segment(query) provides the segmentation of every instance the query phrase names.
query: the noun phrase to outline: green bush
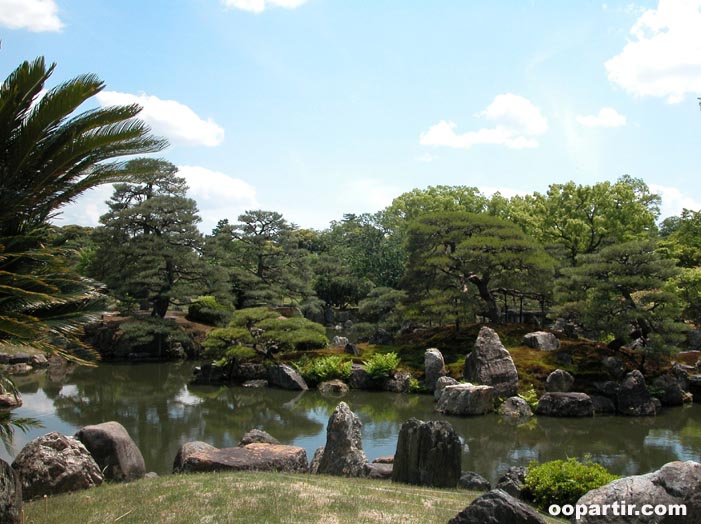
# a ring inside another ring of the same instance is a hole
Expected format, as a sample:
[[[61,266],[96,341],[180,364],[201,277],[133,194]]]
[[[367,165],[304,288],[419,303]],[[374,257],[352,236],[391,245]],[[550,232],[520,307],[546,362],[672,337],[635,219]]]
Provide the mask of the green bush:
[[[214,296],[201,296],[190,303],[188,307],[188,312],[186,316],[188,320],[214,326],[225,326],[232,318],[232,309],[218,302]]]
[[[189,354],[193,353],[194,349],[192,341],[179,327],[172,319],[152,318],[130,320],[121,324],[122,339],[115,357],[124,358],[130,353],[136,353],[147,354],[155,358],[170,358],[179,356],[174,351],[178,344]]]
[[[205,358],[219,359],[226,355],[227,351],[234,347],[253,343],[254,339],[250,332],[247,328],[239,327],[225,327],[211,330],[202,345],[205,350],[204,355]]]
[[[305,355],[303,358],[294,363],[295,368],[297,369],[308,384],[313,385],[329,380],[335,379],[346,380],[350,377],[352,362],[340,356],[335,355],[311,359]]]
[[[300,351],[325,348],[329,343],[325,333],[325,328],[321,325],[301,317],[288,318],[282,317],[268,318],[256,323],[254,328],[262,330],[257,339],[268,345],[276,346],[279,351]]]
[[[364,362],[365,368],[370,377],[376,380],[386,379],[390,377],[398,366],[400,361],[399,357],[396,353],[392,352],[391,353],[383,354],[377,353],[372,355],[369,360]]]
[[[575,504],[579,498],[589,491],[600,487],[620,477],[618,477],[608,472],[604,467],[589,460],[581,462],[574,458],[570,458],[566,460],[557,460],[543,463],[539,465],[533,461],[529,466],[525,480],[525,494],[533,500],[536,505],[543,509],[553,504]]]
[[[269,319],[275,319],[279,317],[279,313],[276,312],[267,307],[253,307],[238,310],[234,312],[231,323],[230,325],[234,326],[250,328],[262,321]]]
[[[537,406],[539,398],[538,394],[534,388],[530,383],[528,387],[522,392],[518,394],[519,397],[526,401],[533,411]]]

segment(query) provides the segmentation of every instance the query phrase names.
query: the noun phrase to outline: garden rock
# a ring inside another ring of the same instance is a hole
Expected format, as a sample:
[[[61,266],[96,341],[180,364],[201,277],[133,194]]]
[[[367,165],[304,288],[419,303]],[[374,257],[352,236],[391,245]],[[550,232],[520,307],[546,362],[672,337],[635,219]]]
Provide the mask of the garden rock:
[[[20,524],[22,521],[22,492],[20,480],[18,476],[10,465],[0,458],[0,522],[10,524]]]
[[[28,442],[15,459],[12,466],[21,480],[23,500],[27,500],[46,495],[51,495],[85,489],[102,484],[103,477],[97,464],[83,444],[75,438],[53,432]]]
[[[382,388],[385,391],[396,393],[405,393],[409,391],[412,377],[411,373],[405,372],[397,372],[392,375],[392,377],[385,381]]]
[[[685,371],[678,367],[675,367],[672,372],[665,374],[654,379],[652,384],[653,388],[661,392],[659,399],[661,402],[662,406],[679,406],[694,399],[688,391],[689,383],[688,376]]]
[[[591,395],[590,397],[592,401],[593,409],[595,414],[616,414],[616,408],[614,402],[610,398],[600,395]]]
[[[527,346],[534,349],[538,349],[542,351],[554,351],[560,349],[560,343],[556,336],[552,333],[544,331],[536,331],[523,336],[522,343]]]
[[[119,422],[111,421],[103,423],[84,427],[77,432],[75,437],[82,442],[95,460],[103,474],[105,479],[120,482],[138,480],[146,474],[146,470],[143,455],[124,427]]]
[[[363,469],[363,477],[371,479],[386,480],[391,479],[392,475],[393,468],[393,464],[379,463],[372,462],[364,464]]]
[[[639,370],[635,370],[627,374],[617,393],[617,409],[620,414],[630,416],[652,416],[656,414],[656,410],[655,405],[647,389],[644,377]]]
[[[262,430],[256,429],[252,429],[243,435],[242,439],[239,441],[238,446],[243,447],[248,445],[252,443],[258,443],[273,444],[278,445],[281,443],[278,440],[268,433]]]
[[[362,424],[359,418],[353,413],[345,402],[340,402],[329,419],[327,427],[327,438],[323,453],[319,459],[318,473],[340,476],[353,477],[362,477],[364,465],[368,462],[362,447],[362,438],[361,434]]]
[[[621,359],[613,356],[608,356],[603,358],[601,362],[603,366],[611,376],[618,380],[622,378],[625,374],[625,367]]]
[[[552,393],[545,393],[539,400],[535,412],[540,415],[555,417],[589,417],[593,416],[593,404],[591,398],[586,393],[563,393],[556,392]]]
[[[259,443],[252,443],[243,447],[228,448],[197,451],[189,454],[182,462],[181,472],[209,472],[230,470],[243,471],[267,471],[308,473],[308,462],[306,451],[301,447]]]
[[[351,374],[348,381],[348,384],[351,389],[359,389],[364,390],[373,389],[377,388],[377,384],[367,372],[363,366],[359,364],[353,364],[351,368]]]
[[[276,364],[268,368],[268,380],[270,385],[289,390],[300,390],[304,391],[308,390],[308,386],[300,374],[290,366],[285,364]]]
[[[481,328],[473,349],[466,357],[464,367],[464,378],[471,382],[492,386],[496,397],[508,397],[516,395],[518,390],[518,376],[516,368],[510,354],[502,344],[496,332],[487,326]]]
[[[435,348],[430,348],[425,351],[424,360],[425,375],[424,384],[428,391],[435,391],[436,382],[439,378],[445,376],[447,373],[445,366],[444,358],[441,352]]]
[[[477,498],[472,503],[450,520],[448,524],[487,524],[491,523],[498,524],[545,524],[545,520],[534,509],[500,489],[496,489]]]
[[[546,380],[545,388],[547,392],[570,392],[575,380],[573,376],[568,372],[562,369],[558,369],[549,374]]]
[[[7,391],[0,383],[0,409],[13,409],[22,406],[23,402],[21,396],[19,392],[14,393],[10,391]]]
[[[517,396],[507,398],[498,409],[499,415],[514,417],[529,417],[533,415],[530,405],[522,398]]]
[[[207,443],[200,441],[191,441],[183,444],[179,449],[174,460],[173,469],[173,473],[179,473],[183,472],[183,466],[190,456],[196,453],[216,451],[217,448]]]
[[[443,389],[436,407],[436,411],[450,415],[458,415],[462,416],[479,415],[485,414],[494,410],[494,387],[483,385],[478,386],[471,384],[457,384],[459,385],[448,386]]]
[[[588,515],[581,518],[578,524],[616,524],[623,523],[648,524],[697,523],[701,521],[701,506],[699,499],[701,492],[701,464],[691,461],[683,462],[677,461],[666,464],[659,470],[643,475],[625,477],[614,481],[598,489],[590,491],[578,500],[577,504],[598,505],[624,501],[628,504],[634,504],[639,508],[646,504],[685,504],[687,508],[687,517],[673,516],[616,516],[610,515],[604,516]]]
[[[440,397],[444,388],[448,386],[457,385],[460,383],[453,378],[448,376],[444,376],[437,379],[434,391],[434,400],[438,400]]]
[[[455,488],[461,475],[462,444],[452,425],[445,421],[432,421],[426,422],[413,418],[403,423],[399,433],[392,476],[392,481],[411,484]]]
[[[475,491],[491,491],[491,483],[485,478],[477,473],[468,471],[462,473],[458,482],[458,487],[463,489]]]
[[[495,488],[504,491],[513,497],[520,498],[523,490],[527,473],[527,468],[520,466],[512,466],[498,479]]]
[[[347,354],[354,356],[358,356],[360,355],[360,351],[358,347],[355,344],[347,343],[344,349],[344,353]]]
[[[335,336],[332,341],[332,345],[335,346],[341,346],[345,347],[349,342],[348,338],[346,337],[339,336]]]
[[[324,453],[324,446],[317,448],[312,458],[309,468],[309,472],[312,474],[318,474],[318,470],[321,459]]]
[[[349,392],[349,387],[342,381],[338,379],[335,379],[323,382],[318,385],[317,388],[320,393],[325,396],[340,396],[344,395]]]

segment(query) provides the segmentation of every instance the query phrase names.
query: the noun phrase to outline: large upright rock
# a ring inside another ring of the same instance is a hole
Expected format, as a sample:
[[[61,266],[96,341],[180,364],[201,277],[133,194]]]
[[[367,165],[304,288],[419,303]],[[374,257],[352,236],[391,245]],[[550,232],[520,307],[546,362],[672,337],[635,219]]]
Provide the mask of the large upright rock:
[[[447,375],[444,358],[441,352],[435,348],[430,348],[425,351],[424,360],[425,373],[424,384],[428,391],[434,391],[436,383],[439,378]]]
[[[271,366],[268,370],[268,381],[271,386],[275,386],[283,389],[294,390],[300,390],[304,391],[308,390],[308,386],[300,374],[290,366],[286,364],[278,364]]]
[[[491,386],[467,384],[457,384],[459,385],[448,386],[443,389],[436,407],[436,411],[450,415],[467,416],[485,414],[494,411],[494,388]]]
[[[11,466],[0,458],[0,522],[10,524],[20,524],[22,515],[22,491],[19,477],[15,472]]]
[[[464,376],[468,381],[486,385],[493,386],[495,396],[507,398],[516,395],[518,391],[518,376],[516,368],[510,354],[502,344],[497,333],[487,326],[481,328],[473,349],[466,357],[464,368]]]
[[[83,443],[95,460],[103,473],[105,479],[118,482],[131,481],[143,478],[146,473],[144,458],[141,452],[124,427],[119,422],[112,421],[84,427],[77,432],[75,437]]]
[[[85,489],[102,484],[103,477],[97,464],[83,444],[75,438],[53,432],[28,442],[15,459],[12,466],[20,478],[23,498],[27,500],[45,495],[51,495]]]
[[[449,521],[450,524],[545,524],[545,520],[534,509],[500,489],[495,489],[479,497]]]
[[[358,477],[363,476],[363,469],[368,460],[362,448],[362,437],[361,432],[362,424],[359,418],[353,413],[345,402],[340,402],[330,417],[327,427],[327,438],[323,453],[319,459],[317,473],[351,477]]]
[[[399,434],[395,456],[392,477],[392,481],[413,484],[455,488],[461,475],[462,444],[452,425],[445,421],[432,421],[426,422],[413,418],[403,424]]]
[[[647,389],[644,377],[639,370],[635,370],[627,374],[617,393],[616,403],[619,414],[630,416],[651,416],[656,414],[656,408],[652,398]]]
[[[639,510],[645,505],[686,505],[687,516],[633,515],[615,515],[611,514],[598,516],[594,515],[587,515],[578,520],[578,524],[694,524],[701,522],[701,506],[699,498],[701,494],[701,464],[692,461],[682,462],[677,461],[666,464],[659,470],[648,474],[621,478],[595,490],[589,491],[577,501],[577,505],[597,506],[601,507],[608,503],[610,508],[615,503],[633,505]]]

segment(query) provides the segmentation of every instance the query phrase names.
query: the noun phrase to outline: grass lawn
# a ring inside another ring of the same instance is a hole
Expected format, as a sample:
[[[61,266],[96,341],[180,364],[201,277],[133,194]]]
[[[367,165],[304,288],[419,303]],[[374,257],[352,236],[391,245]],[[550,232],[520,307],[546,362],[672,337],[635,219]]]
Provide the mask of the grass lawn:
[[[229,472],[166,476],[124,484],[111,484],[67,495],[56,496],[24,504],[25,524],[100,524],[109,523],[132,524],[211,524],[234,523],[258,524],[271,523],[359,524],[398,523],[444,524],[480,494],[474,492],[425,488],[387,482],[334,477],[252,472]]]

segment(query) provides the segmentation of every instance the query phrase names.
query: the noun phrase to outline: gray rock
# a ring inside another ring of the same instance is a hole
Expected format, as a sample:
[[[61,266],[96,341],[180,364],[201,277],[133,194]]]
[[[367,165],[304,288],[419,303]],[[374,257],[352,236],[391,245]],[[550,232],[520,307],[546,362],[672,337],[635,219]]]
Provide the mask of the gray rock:
[[[241,471],[267,471],[308,473],[308,461],[305,449],[300,447],[260,443],[252,443],[243,447],[239,447],[197,451],[189,454],[182,463],[181,472],[209,472],[230,470]]]
[[[13,409],[22,406],[23,402],[19,391],[14,392],[8,391],[0,384],[0,409]]]
[[[545,520],[534,509],[500,489],[496,489],[477,498],[472,503],[450,520],[448,524],[545,524]]]
[[[392,475],[393,468],[393,464],[379,463],[372,462],[364,464],[363,469],[363,477],[371,479],[387,480],[391,479]]]
[[[535,411],[537,415],[556,417],[589,417],[593,416],[593,404],[591,399],[588,394],[575,392],[569,393],[545,393],[539,400]]]
[[[458,482],[458,487],[463,489],[475,491],[491,491],[491,483],[487,479],[475,472],[467,472],[462,472],[462,473]]]
[[[248,380],[242,383],[242,387],[251,389],[255,389],[266,388],[269,384],[267,380],[261,379],[257,379],[253,380]]]
[[[523,398],[516,396],[507,398],[498,409],[499,415],[514,417],[529,417],[533,415],[531,408],[527,402]]]
[[[358,356],[360,355],[360,351],[356,344],[347,343],[344,348],[344,352],[345,354],[349,354],[354,356]]]
[[[640,371],[635,370],[627,374],[618,391],[616,404],[619,413],[623,415],[632,416],[652,416],[656,414],[656,410],[655,405],[647,389],[644,377]]]
[[[21,364],[30,364],[31,360],[31,355],[24,353],[18,353],[10,355],[8,364],[12,365]]]
[[[591,398],[594,412],[596,415],[605,414],[616,414],[616,408],[614,402],[610,398],[600,395],[591,395],[590,398]]]
[[[661,392],[659,399],[663,406],[679,406],[694,399],[688,391],[689,380],[686,372],[677,367],[674,371],[658,377],[653,380],[652,384],[653,388]]]
[[[621,359],[613,356],[609,356],[602,359],[602,365],[607,371],[611,376],[618,380],[622,378],[625,374],[625,367]]]
[[[543,351],[554,351],[560,349],[560,343],[556,336],[552,333],[544,331],[537,331],[524,335],[522,342],[526,346]]]
[[[482,415],[494,411],[494,387],[483,385],[478,386],[471,384],[457,384],[459,385],[446,386],[442,391],[436,407],[436,411],[450,415],[470,416],[471,415]]]
[[[0,522],[10,524],[20,524],[22,521],[22,491],[19,477],[8,463],[0,459]]]
[[[329,419],[327,427],[327,438],[323,453],[319,462],[318,473],[340,476],[353,477],[359,477],[363,475],[363,468],[367,458],[362,448],[362,438],[361,434],[362,424],[359,418],[353,413],[345,402],[340,402]]]
[[[103,477],[97,464],[83,444],[75,438],[53,432],[28,442],[15,459],[12,466],[21,480],[23,500],[27,500],[46,495],[51,495],[85,489],[102,484]]]
[[[568,372],[562,369],[558,369],[549,374],[546,380],[545,388],[547,392],[570,392],[575,380],[573,376]]]
[[[46,368],[49,366],[49,362],[47,358],[44,354],[35,354],[30,357],[30,361],[29,363],[32,367],[37,368]]]
[[[300,390],[304,391],[308,390],[307,384],[299,373],[287,364],[276,364],[268,368],[268,381],[270,385],[289,390]]]
[[[516,396],[518,389],[518,376],[516,368],[510,354],[502,344],[496,332],[486,326],[481,328],[473,349],[466,357],[464,368],[464,377],[470,382],[486,385],[493,386],[495,397],[505,397]]]
[[[458,385],[460,383],[451,377],[447,376],[439,378],[436,382],[434,393],[434,400],[437,401],[440,397],[444,388],[448,386],[454,385]]]
[[[443,355],[437,348],[430,348],[425,351],[424,360],[425,375],[424,384],[428,391],[434,391],[437,380],[447,374]]]
[[[392,476],[392,481],[412,484],[456,488],[461,473],[462,444],[452,425],[445,421],[433,421],[425,422],[412,418],[403,424],[399,433]]]
[[[323,382],[318,385],[317,388],[320,393],[325,396],[342,396],[349,392],[349,387],[343,381],[336,379]]]
[[[349,342],[348,337],[336,336],[332,339],[332,345],[335,346],[341,346],[345,347]]]
[[[527,470],[525,467],[519,466],[511,466],[498,480],[495,489],[499,489],[504,491],[513,497],[517,498],[521,498],[524,487]]]
[[[614,481],[600,488],[589,492],[579,499],[577,504],[600,505],[623,501],[627,504],[634,504],[639,508],[646,504],[660,504],[669,505],[686,504],[693,514],[687,513],[687,517],[673,516],[664,517],[655,515],[649,516],[638,515],[628,516],[584,516],[577,522],[583,524],[615,524],[624,523],[647,524],[698,523],[701,516],[701,505],[699,505],[699,496],[701,492],[701,464],[692,461],[682,462],[677,461],[666,464],[660,470],[643,475],[625,477]]]
[[[262,443],[279,445],[280,443],[278,440],[265,431],[254,428],[243,435],[242,439],[239,441],[238,446],[243,447],[248,445],[252,443]]]
[[[312,458],[309,468],[309,472],[312,474],[318,474],[319,465],[322,457],[324,453],[324,446],[317,448]]]
[[[207,443],[200,441],[191,441],[183,444],[179,449],[174,460],[173,469],[173,473],[179,473],[183,472],[183,466],[190,456],[196,453],[216,451],[217,448]]]
[[[410,382],[412,378],[411,374],[407,372],[398,372],[393,374],[393,376],[384,382],[382,388],[385,391],[396,393],[407,393],[410,388]]]
[[[112,421],[84,427],[77,432],[75,437],[82,442],[96,461],[106,480],[121,482],[128,482],[142,478],[146,473],[143,455],[124,427],[119,422]]]
[[[351,389],[369,390],[378,388],[378,384],[370,376],[362,365],[358,364],[353,364],[351,368],[351,374],[348,381],[348,384]]]

